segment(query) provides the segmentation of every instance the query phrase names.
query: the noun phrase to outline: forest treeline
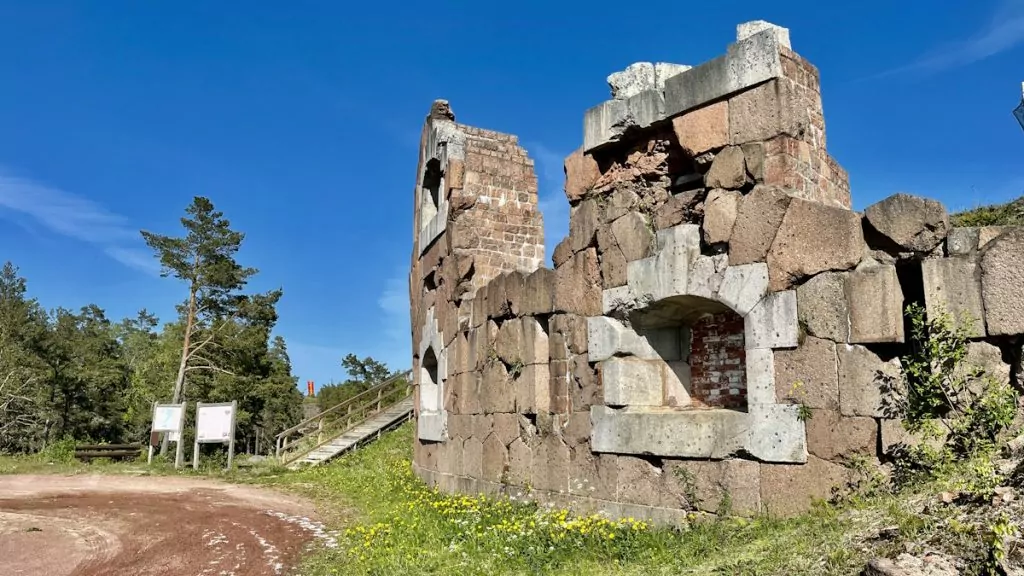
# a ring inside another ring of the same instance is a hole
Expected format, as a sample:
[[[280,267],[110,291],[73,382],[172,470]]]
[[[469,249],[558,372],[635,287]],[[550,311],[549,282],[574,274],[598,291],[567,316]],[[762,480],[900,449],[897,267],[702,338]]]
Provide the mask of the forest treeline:
[[[282,290],[247,294],[246,283],[257,271],[240,265],[234,258],[245,235],[230,229],[230,222],[206,198],[196,197],[181,220],[183,234],[166,236],[144,231],[142,235],[161,264],[163,276],[177,280],[183,290],[176,317],[162,321],[144,309],[128,319],[109,319],[101,306],[90,304],[76,311],[60,308],[48,310],[29,292],[28,283],[13,263],[7,262],[0,273],[0,452],[33,452],[59,440],[102,442],[147,441],[154,401],[210,402],[238,400],[236,441],[241,449],[272,446],[275,434],[302,419],[302,402],[283,338],[272,335]]]

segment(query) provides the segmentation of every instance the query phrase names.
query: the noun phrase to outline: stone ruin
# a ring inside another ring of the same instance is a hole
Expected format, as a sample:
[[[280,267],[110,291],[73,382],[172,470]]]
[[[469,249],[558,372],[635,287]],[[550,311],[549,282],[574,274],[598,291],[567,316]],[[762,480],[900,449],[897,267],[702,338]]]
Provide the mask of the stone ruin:
[[[1024,228],[953,228],[941,203],[901,193],[858,212],[852,211],[847,174],[827,152],[818,70],[791,49],[788,30],[761,21],[742,24],[725,55],[695,67],[641,62],[609,77],[613,98],[585,112],[583,146],[565,160],[565,192],[571,205],[570,234],[554,249],[553,270],[542,266],[545,252],[533,162],[514,136],[458,124],[446,101],[435,102],[423,128],[416,191],[414,250],[410,282],[417,425],[413,467],[422,479],[444,491],[511,495],[587,510],[670,522],[691,509],[715,512],[727,495],[733,513],[796,514],[850,478],[846,462],[854,454],[881,463],[892,446],[908,440],[898,420],[886,418],[878,374],[896,374],[909,337],[903,310],[912,301],[977,319],[970,359],[1019,385],[1024,306],[1018,275],[1024,268]]]

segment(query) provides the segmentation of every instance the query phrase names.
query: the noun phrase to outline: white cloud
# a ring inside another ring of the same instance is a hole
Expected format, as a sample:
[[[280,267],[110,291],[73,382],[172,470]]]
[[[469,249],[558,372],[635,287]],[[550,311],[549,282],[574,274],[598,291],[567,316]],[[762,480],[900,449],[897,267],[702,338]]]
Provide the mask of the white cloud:
[[[894,74],[911,72],[930,73],[967,65],[983,60],[1014,48],[1024,42],[1024,0],[1003,0],[985,27],[980,30],[969,39],[957,41],[940,47],[908,65],[884,72],[878,76],[889,76]]]
[[[569,204],[563,190],[564,182],[564,170],[563,166],[564,158],[569,154],[564,154],[554,151],[540,143],[532,143],[525,146],[534,158],[536,164],[539,188],[539,206],[544,218],[544,228],[546,255],[546,262],[550,264],[553,251],[559,242],[568,234],[569,226]]]
[[[159,265],[155,258],[141,246],[141,237],[138,230],[130,225],[125,218],[88,199],[0,170],[0,210],[29,217],[34,221],[53,232],[95,245],[112,258],[127,266],[153,274],[159,273]]]

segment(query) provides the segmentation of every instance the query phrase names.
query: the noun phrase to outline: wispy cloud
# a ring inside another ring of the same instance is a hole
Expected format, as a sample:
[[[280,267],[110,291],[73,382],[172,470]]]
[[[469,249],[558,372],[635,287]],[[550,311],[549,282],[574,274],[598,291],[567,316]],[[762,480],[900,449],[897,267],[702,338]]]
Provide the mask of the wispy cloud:
[[[112,258],[127,266],[152,274],[159,274],[159,265],[150,253],[141,246],[141,238],[138,230],[130,225],[125,218],[86,198],[21,177],[0,168],[0,216],[27,216],[37,223],[53,232],[94,245]]]
[[[535,160],[539,187],[539,207],[544,217],[546,260],[549,264],[555,247],[569,232],[569,204],[563,190],[564,180],[563,159],[568,155],[557,152],[540,143],[528,143],[526,147]]]
[[[1024,43],[1024,0],[1003,0],[985,27],[969,38],[941,46],[911,63],[879,74],[875,78],[905,73],[929,74],[974,63],[1012,49]]]
[[[392,369],[404,369],[410,366],[412,356],[410,336],[410,308],[408,278],[408,270],[402,265],[394,274],[386,280],[384,288],[378,299],[378,305],[382,313],[382,321],[379,328],[380,339],[378,345],[381,349],[380,355]]]

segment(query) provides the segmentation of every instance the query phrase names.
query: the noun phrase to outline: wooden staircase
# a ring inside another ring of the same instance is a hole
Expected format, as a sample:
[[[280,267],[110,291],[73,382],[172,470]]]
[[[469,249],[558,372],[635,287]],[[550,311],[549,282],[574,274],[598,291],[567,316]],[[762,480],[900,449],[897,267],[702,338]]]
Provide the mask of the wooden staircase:
[[[382,433],[399,425],[409,419],[413,413],[414,403],[412,393],[411,370],[397,375],[282,432],[276,439],[276,456],[279,462],[292,469],[310,465],[318,465],[379,437]]]

